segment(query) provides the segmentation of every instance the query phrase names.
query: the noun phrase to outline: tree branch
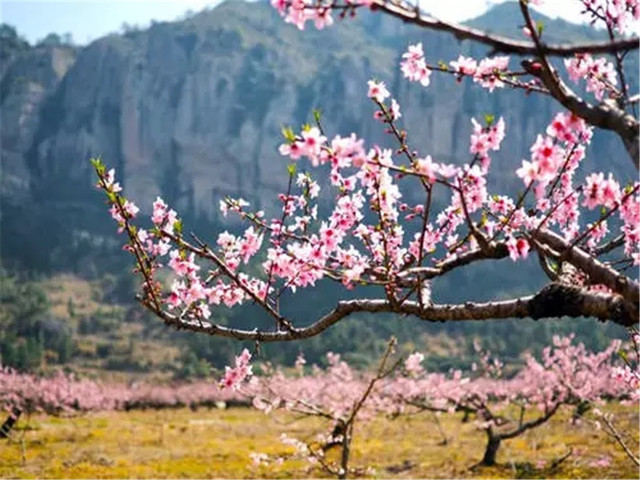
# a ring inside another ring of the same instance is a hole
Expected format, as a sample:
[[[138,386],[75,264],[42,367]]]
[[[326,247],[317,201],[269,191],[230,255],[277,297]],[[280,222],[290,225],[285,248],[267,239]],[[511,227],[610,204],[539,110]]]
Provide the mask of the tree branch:
[[[541,230],[532,234],[535,239],[547,245],[557,252],[563,252],[563,260],[570,263],[588,275],[591,282],[595,284],[603,284],[612,290],[620,294],[626,301],[631,303],[637,310],[640,297],[640,286],[637,282],[626,276],[607,266],[581,249],[575,246],[573,247],[561,237],[555,233],[545,229]]]
[[[187,320],[162,310],[158,311],[148,303],[144,305],[163,319],[166,324],[178,329],[237,339],[265,342],[292,341],[312,337],[319,334],[344,318],[354,313],[391,313],[412,315],[424,321],[433,322],[480,320],[486,321],[513,318],[529,318],[536,319],[570,317],[595,317],[601,320],[609,320],[624,326],[634,326],[637,322],[637,309],[630,308],[621,296],[601,293],[591,293],[580,287],[553,283],[539,291],[536,295],[501,301],[479,302],[467,302],[463,304],[438,304],[422,308],[418,302],[407,301],[400,305],[392,303],[384,299],[364,299],[340,301],[336,308],[307,327],[295,328],[285,331],[270,331],[246,330],[231,328],[198,320]]]
[[[499,52],[523,55],[537,54],[538,50],[534,44],[530,42],[516,40],[458,24],[442,21],[422,13],[417,9],[409,5],[394,1],[384,0],[375,0],[371,7],[409,23],[433,30],[451,33],[459,40],[472,40],[490,46],[494,51]],[[605,54],[638,49],[638,38],[630,38],[617,40],[613,42],[608,41],[578,44],[542,45],[542,50],[544,54],[552,56],[567,57],[580,53]]]
[[[552,408],[543,415],[535,419],[521,424],[516,428],[508,432],[502,433],[498,433],[497,436],[499,436],[501,440],[507,439],[514,438],[518,436],[527,430],[532,429],[546,422],[555,414],[559,407],[561,403],[556,403]]]
[[[543,69],[534,68],[535,62],[524,59],[521,63],[524,69],[541,80],[553,98],[570,111],[582,118],[590,125],[615,132],[621,139],[636,169],[640,168],[638,156],[640,152],[639,147],[639,134],[640,124],[629,114],[619,108],[613,100],[603,102],[598,105],[593,105],[578,97],[558,76]]]
[[[620,136],[636,168],[640,168],[639,153],[639,137],[640,123],[618,106],[614,100],[606,101],[597,106],[593,106],[580,98],[565,84],[551,65],[547,58],[548,54],[545,50],[536,27],[530,14],[528,5],[524,0],[520,0],[520,7],[523,17],[530,32],[535,45],[535,52],[542,63],[542,68],[535,68],[540,65],[525,59],[521,63],[523,68],[532,75],[538,78],[549,91],[550,95],[566,108],[592,125],[615,132]],[[636,47],[638,46],[638,39],[635,39]]]

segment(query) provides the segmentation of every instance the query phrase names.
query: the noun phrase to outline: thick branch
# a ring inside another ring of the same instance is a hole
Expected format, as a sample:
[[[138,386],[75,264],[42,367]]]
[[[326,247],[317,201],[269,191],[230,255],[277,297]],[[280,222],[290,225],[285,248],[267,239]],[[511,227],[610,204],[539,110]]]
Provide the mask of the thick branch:
[[[582,271],[588,275],[592,284],[603,284],[612,290],[620,294],[628,302],[635,305],[636,310],[638,305],[640,296],[640,287],[637,282],[607,266],[578,247],[575,246],[570,248],[570,244],[557,234],[545,229],[541,230],[533,234],[534,238],[547,245],[557,252],[563,252],[563,259]]]
[[[430,279],[441,276],[450,271],[459,267],[467,265],[478,261],[490,259],[500,259],[505,258],[509,255],[507,247],[504,243],[490,242],[485,250],[478,249],[465,252],[451,259],[440,262],[434,267],[415,267],[404,270],[397,275],[401,278],[412,275],[419,275],[424,279]]]
[[[146,305],[164,320],[167,324],[179,329],[238,339],[264,342],[291,341],[312,337],[319,334],[347,316],[357,312],[370,313],[391,313],[413,315],[422,320],[432,322],[480,320],[496,320],[510,318],[534,318],[532,319],[571,317],[595,317],[602,320],[609,320],[625,326],[631,326],[637,324],[637,310],[630,307],[620,296],[601,293],[591,293],[578,287],[555,284],[551,284],[534,296],[523,297],[511,300],[487,302],[467,302],[463,304],[441,304],[422,307],[416,301],[406,301],[400,305],[381,299],[367,299],[340,301],[335,309],[307,327],[295,328],[285,331],[268,332],[230,328],[197,320],[182,319],[165,311],[155,311],[151,305]]]
[[[502,433],[498,433],[497,436],[499,436],[501,440],[513,438],[518,436],[527,430],[532,429],[544,423],[550,419],[557,411],[561,403],[557,403],[548,411],[543,415],[535,419],[521,424],[516,428],[510,431]]]
[[[444,31],[452,34],[459,40],[467,39],[488,45],[495,51],[499,52],[523,55],[530,55],[537,54],[538,50],[532,42],[515,40],[507,37],[492,34],[476,29],[458,24],[442,21],[429,16],[408,5],[386,0],[375,0],[374,7],[385,13],[409,23],[433,30]],[[604,54],[638,49],[638,38],[630,38],[628,39],[620,39],[613,42],[608,41],[578,44],[542,45],[542,50],[545,55],[567,57],[580,53]]]

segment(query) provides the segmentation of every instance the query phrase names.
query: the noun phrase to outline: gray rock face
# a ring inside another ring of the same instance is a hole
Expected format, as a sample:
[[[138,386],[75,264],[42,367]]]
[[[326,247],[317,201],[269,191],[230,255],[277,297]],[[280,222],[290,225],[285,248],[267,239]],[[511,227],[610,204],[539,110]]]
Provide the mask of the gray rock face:
[[[10,56],[3,61],[2,75],[0,81],[0,117],[1,121],[0,138],[2,161],[2,177],[0,181],[0,195],[25,201],[30,195],[30,170],[26,162],[26,153],[34,143],[34,136],[40,124],[40,110],[45,100],[56,88],[75,60],[75,53],[73,49],[65,47],[37,47],[19,54]]]
[[[283,190],[286,183],[286,164],[277,152],[281,126],[310,122],[312,108],[322,108],[324,125],[329,135],[357,133],[372,141],[393,145],[380,124],[372,120],[373,106],[366,98],[366,81],[374,76],[386,80],[400,103],[412,147],[441,161],[467,162],[470,118],[494,112],[506,116],[508,135],[490,181],[497,192],[514,191],[513,172],[535,139],[559,108],[545,98],[504,91],[491,95],[469,82],[459,83],[434,73],[429,89],[402,80],[397,63],[408,42],[423,41],[428,59],[452,61],[460,53],[479,57],[487,53],[482,47],[454,41],[450,36],[414,30],[386,17],[365,14],[360,20],[346,21],[327,31],[301,33],[283,22],[268,5],[230,2],[181,22],[156,24],[147,30],[102,38],[77,53],[66,48],[32,49],[18,55],[2,75],[2,197],[10,203],[28,201],[34,209],[43,208],[65,220],[66,233],[83,231],[94,234],[100,230],[95,224],[109,222],[105,215],[86,214],[104,209],[92,188],[94,181],[88,158],[100,155],[108,165],[116,167],[129,195],[147,211],[157,195],[162,195],[179,210],[201,221],[216,221],[218,200],[228,194],[240,196],[267,210],[275,208],[275,192]],[[617,138],[605,135],[597,139],[594,153],[607,152],[606,169],[625,173],[631,171]],[[73,207],[87,215],[72,216]]]

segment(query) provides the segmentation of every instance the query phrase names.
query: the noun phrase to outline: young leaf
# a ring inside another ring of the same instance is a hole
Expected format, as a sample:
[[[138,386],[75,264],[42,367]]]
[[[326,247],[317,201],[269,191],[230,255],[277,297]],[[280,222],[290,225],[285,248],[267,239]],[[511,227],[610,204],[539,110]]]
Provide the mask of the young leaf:
[[[495,119],[495,116],[492,114],[485,114],[484,117],[486,123],[489,128],[493,123]]]
[[[321,119],[321,110],[319,109],[314,109],[313,112],[313,116],[316,123],[320,123]]]
[[[287,126],[284,126],[281,128],[281,132],[284,138],[290,143],[294,143],[296,138],[292,128]]]

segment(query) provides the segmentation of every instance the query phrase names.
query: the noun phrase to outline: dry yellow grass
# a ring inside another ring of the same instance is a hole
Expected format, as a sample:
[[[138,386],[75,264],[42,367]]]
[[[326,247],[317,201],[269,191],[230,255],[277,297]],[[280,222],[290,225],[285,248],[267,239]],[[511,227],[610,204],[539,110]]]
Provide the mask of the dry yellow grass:
[[[95,285],[70,274],[61,274],[52,277],[42,282],[42,286],[47,294],[51,307],[51,313],[60,318],[69,318],[70,314],[69,309],[69,301],[71,301],[76,318],[91,314],[96,311],[99,305],[94,292]]]
[[[267,416],[251,409],[233,408],[227,410],[118,412],[98,413],[70,419],[37,416],[30,419],[31,430],[24,431],[24,452],[20,442],[0,441],[0,478],[296,478],[325,476],[318,470],[309,470],[308,465],[299,461],[287,461],[281,465],[254,467],[249,458],[249,452],[262,452],[272,455],[281,455],[291,451],[277,439],[284,432],[296,437],[310,439],[321,430],[322,423],[314,419],[297,420],[291,415],[278,413]],[[638,478],[638,470],[605,435],[588,425],[571,425],[566,414],[524,436],[503,443],[497,467],[469,470],[482,455],[484,436],[472,423],[461,424],[459,417],[445,416],[441,421],[450,441],[445,446],[432,418],[428,414],[391,420],[379,418],[369,423],[357,423],[352,466],[369,466],[375,468],[375,478]],[[539,461],[548,461],[565,453],[570,447],[575,451],[557,470],[551,472],[535,468]],[[635,429],[637,442],[637,408],[617,408],[620,418],[627,430]],[[611,466],[604,468],[594,468],[589,464],[603,456],[611,457]],[[20,438],[23,432],[18,430],[13,437]]]

